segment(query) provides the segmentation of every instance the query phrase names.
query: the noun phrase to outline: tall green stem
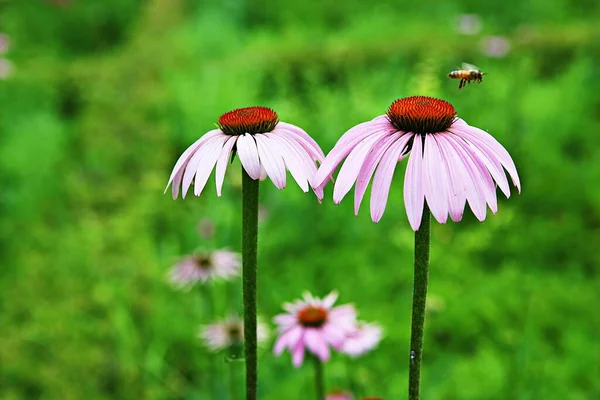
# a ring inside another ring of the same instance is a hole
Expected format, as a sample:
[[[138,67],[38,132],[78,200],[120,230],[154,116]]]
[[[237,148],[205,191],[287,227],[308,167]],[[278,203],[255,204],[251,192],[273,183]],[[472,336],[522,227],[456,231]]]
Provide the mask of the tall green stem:
[[[411,339],[410,348],[409,375],[409,400],[418,400],[420,397],[420,372],[422,356],[424,326],[429,266],[430,240],[430,212],[426,203],[424,206],[421,225],[419,229],[415,234],[414,269],[414,282],[412,312]]]
[[[315,384],[317,400],[324,400],[325,398],[324,377],[323,368],[323,364],[319,358],[313,355],[315,370]]]
[[[246,376],[246,400],[257,400],[257,313],[256,309],[257,299],[256,295],[257,289],[257,242],[258,220],[259,181],[251,178],[242,167],[242,251],[243,285],[244,330],[245,348]]]

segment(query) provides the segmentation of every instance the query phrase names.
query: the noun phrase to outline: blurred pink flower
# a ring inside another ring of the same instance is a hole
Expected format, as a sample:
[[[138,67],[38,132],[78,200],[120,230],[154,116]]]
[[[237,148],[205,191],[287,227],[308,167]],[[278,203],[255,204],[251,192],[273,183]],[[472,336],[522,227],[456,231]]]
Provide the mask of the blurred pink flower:
[[[500,58],[506,56],[509,52],[511,47],[510,42],[507,37],[499,36],[488,36],[481,39],[481,48],[483,53],[491,57]]]
[[[10,49],[10,41],[8,35],[1,33],[0,34],[0,54],[2,54],[6,52]]]
[[[277,325],[280,336],[274,347],[274,353],[279,356],[287,347],[292,354],[293,365],[298,368],[303,362],[305,349],[311,352],[322,361],[328,361],[330,357],[330,346],[339,351],[342,347],[345,337],[356,328],[356,311],[352,305],[332,307],[339,295],[334,291],[322,299],[313,297],[309,292],[304,294],[303,299],[297,300],[293,303],[286,303],[283,307],[288,313],[277,315],[274,319]]]
[[[509,184],[503,169],[507,170],[514,184],[520,192],[520,183],[516,168],[508,152],[488,133],[478,128],[470,126],[456,115],[454,107],[448,102],[430,97],[414,96],[395,101],[390,107],[387,114],[353,127],[341,137],[322,163],[313,182],[314,187],[323,187],[339,164],[346,158],[335,183],[333,197],[335,204],[340,203],[356,181],[354,210],[357,215],[368,184],[373,176],[370,206],[372,221],[379,222],[385,210],[396,164],[410,155],[404,180],[404,202],[410,226],[416,231],[420,226],[425,199],[436,221],[446,223],[448,214],[454,222],[461,221],[467,200],[476,217],[482,222],[486,216],[486,203],[494,214],[497,210],[496,183],[506,196],[510,196]]]
[[[257,180],[266,174],[279,190],[286,187],[286,170],[289,170],[292,176],[303,191],[308,192],[310,184],[317,170],[316,161],[322,162],[324,154],[316,142],[302,129],[294,125],[279,121],[277,115],[273,110],[263,107],[250,107],[233,110],[221,116],[218,123],[219,129],[211,130],[189,147],[179,158],[169,179],[166,190],[172,183],[172,195],[176,200],[181,186],[183,199],[194,180],[194,195],[199,196],[202,192],[212,171],[216,167],[216,193],[220,197],[226,169],[232,154],[237,154],[244,169],[252,179]],[[322,190],[314,189],[319,201],[323,198]]]
[[[217,351],[229,348],[232,346],[242,344],[244,339],[243,321],[239,318],[235,316],[201,327],[200,336],[204,341],[207,347],[213,351]],[[269,332],[267,325],[259,320],[257,323],[257,340],[259,344],[268,340]]]
[[[352,394],[348,392],[336,391],[327,395],[325,400],[354,400],[354,398]]]
[[[359,356],[375,348],[380,342],[382,335],[382,329],[378,324],[359,322],[357,328],[346,336],[341,351],[352,356]]]
[[[192,285],[198,282],[206,284],[209,280],[222,279],[228,280],[238,275],[240,271],[240,258],[239,254],[228,250],[217,250],[215,251],[200,251],[193,255],[184,258],[171,269],[170,274],[170,280],[175,285],[181,287]]]
[[[7,79],[12,73],[13,67],[11,62],[10,61],[3,58],[0,58],[0,79]]]
[[[456,31],[461,34],[466,35],[474,35],[479,33],[482,28],[482,24],[481,20],[478,15],[474,14],[463,14],[458,17],[456,21]]]

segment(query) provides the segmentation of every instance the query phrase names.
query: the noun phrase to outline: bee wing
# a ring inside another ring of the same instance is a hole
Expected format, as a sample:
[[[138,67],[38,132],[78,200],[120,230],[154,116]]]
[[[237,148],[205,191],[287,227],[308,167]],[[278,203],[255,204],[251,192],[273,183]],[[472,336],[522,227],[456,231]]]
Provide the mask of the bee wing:
[[[468,63],[462,63],[462,68],[463,70],[472,71],[479,71],[480,69],[478,67]]]

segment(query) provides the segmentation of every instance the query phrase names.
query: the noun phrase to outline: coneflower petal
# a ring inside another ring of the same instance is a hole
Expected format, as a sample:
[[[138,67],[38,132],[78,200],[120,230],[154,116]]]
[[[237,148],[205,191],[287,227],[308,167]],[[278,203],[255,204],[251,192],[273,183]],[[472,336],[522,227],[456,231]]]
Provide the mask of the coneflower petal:
[[[513,183],[517,188],[520,194],[521,189],[520,180],[514,163],[507,150],[492,136],[488,133],[478,128],[471,126],[467,127],[463,126],[456,130],[458,135],[462,134],[470,138],[475,142],[488,147],[492,151],[494,152],[499,160],[506,169],[511,177]]]
[[[302,129],[297,126],[287,123],[283,122],[279,122],[275,129],[272,131],[276,131],[280,127],[287,130],[292,132],[299,137],[304,141],[309,144],[313,151],[315,155],[320,156],[316,159],[322,160],[325,156],[322,150],[315,140]]]
[[[237,152],[240,160],[245,170],[252,179],[257,180],[261,178],[261,166],[255,140],[250,134],[239,135],[237,143]]]
[[[485,188],[477,169],[472,160],[465,152],[465,151],[460,145],[461,138],[455,138],[449,135],[447,138],[449,142],[458,156],[465,169],[468,178],[463,182],[467,190],[467,199],[470,207],[477,219],[481,221],[485,220],[486,214],[486,205]]]
[[[410,224],[413,230],[417,231],[421,224],[424,202],[424,188],[422,176],[423,176],[423,156],[422,141],[420,135],[414,135],[414,139],[407,166],[405,175],[404,190],[404,198],[407,215]]]
[[[374,177],[371,192],[370,207],[372,222],[377,222],[381,219],[387,203],[391,183],[396,165],[404,150],[410,135],[405,135],[389,147],[380,162]]]
[[[210,139],[223,133],[220,130],[216,129],[208,132],[191,145],[184,151],[177,161],[173,169],[164,192],[166,194],[169,184],[173,183],[173,195],[175,199],[181,183],[181,178],[183,175],[183,169],[198,148],[209,139]]]
[[[264,135],[278,144],[286,167],[290,172],[292,176],[302,190],[304,192],[308,192],[309,188],[307,173],[303,160],[294,147],[286,140],[275,134],[268,133]],[[316,173],[316,166],[314,171]],[[314,166],[314,163],[310,163]]]
[[[306,149],[301,142],[298,141],[294,135],[288,132],[282,130],[277,133],[280,138],[285,141],[296,150],[297,153],[300,157],[307,172],[307,177],[310,183],[314,177],[317,171],[317,167],[314,161],[311,156],[307,153]],[[313,188],[314,191],[320,202],[323,197],[323,193],[322,188],[319,193],[318,188]]]
[[[283,189],[286,185],[286,173],[285,164],[281,156],[281,152],[276,142],[275,142],[261,134],[254,135],[257,145],[260,161],[270,179],[278,189]]]
[[[205,154],[198,165],[195,178],[194,187],[194,195],[199,196],[204,188],[212,171],[214,168],[219,156],[224,143],[229,139],[226,135],[216,137],[214,141],[206,145],[206,149]]]
[[[369,182],[370,181],[377,166],[390,145],[401,137],[401,133],[396,133],[384,138],[375,145],[367,156],[356,180],[354,203],[354,213],[357,215]]]
[[[323,338],[321,334],[318,333],[317,329],[306,329],[304,336],[304,340],[307,348],[313,352],[322,361],[328,361],[330,357],[330,352],[326,342]]]
[[[226,135],[223,134],[212,137],[205,142],[198,148],[185,167],[185,171],[183,176],[182,185],[182,198],[185,198],[186,195],[200,164],[202,160],[210,150],[212,148],[212,144],[219,140],[220,137],[224,137]]]
[[[453,150],[448,148],[450,145],[447,141],[445,133],[441,133],[436,135],[443,158],[448,167],[449,185],[449,190],[448,194],[449,198],[449,213],[451,218],[455,223],[461,220],[464,213],[464,208],[466,201],[466,189],[464,183],[464,179],[469,177],[463,177],[464,167]]]
[[[224,178],[227,167],[231,154],[233,148],[239,136],[231,136],[223,146],[218,160],[216,166],[215,178],[216,186],[217,196],[220,197],[222,193],[222,186],[224,182]]]
[[[333,197],[334,203],[338,204],[349,191],[359,175],[361,168],[367,156],[375,144],[386,136],[387,132],[381,132],[366,138],[357,145],[349,154],[338,173],[334,188]]]
[[[433,135],[426,133],[423,160],[423,175],[425,194],[426,199],[433,215],[438,222],[443,223],[447,222],[448,210],[448,190],[447,185],[448,183],[447,170],[443,163],[439,147]]]
[[[497,211],[497,207],[496,186],[489,171],[486,167],[485,164],[465,141],[456,141],[464,150],[468,157],[470,157],[477,169],[482,183],[483,183],[484,195],[486,202],[489,206],[491,211],[495,214]]]

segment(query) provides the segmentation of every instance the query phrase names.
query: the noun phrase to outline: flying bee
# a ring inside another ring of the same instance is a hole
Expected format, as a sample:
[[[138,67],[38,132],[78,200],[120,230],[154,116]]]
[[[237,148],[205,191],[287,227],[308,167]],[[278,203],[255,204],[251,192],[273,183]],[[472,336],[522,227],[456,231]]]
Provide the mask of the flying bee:
[[[470,83],[471,81],[475,81],[481,84],[484,73],[480,71],[478,67],[471,65],[472,64],[463,63],[461,69],[453,71],[448,74],[448,77],[452,79],[460,79],[458,90],[466,86],[466,83]]]

